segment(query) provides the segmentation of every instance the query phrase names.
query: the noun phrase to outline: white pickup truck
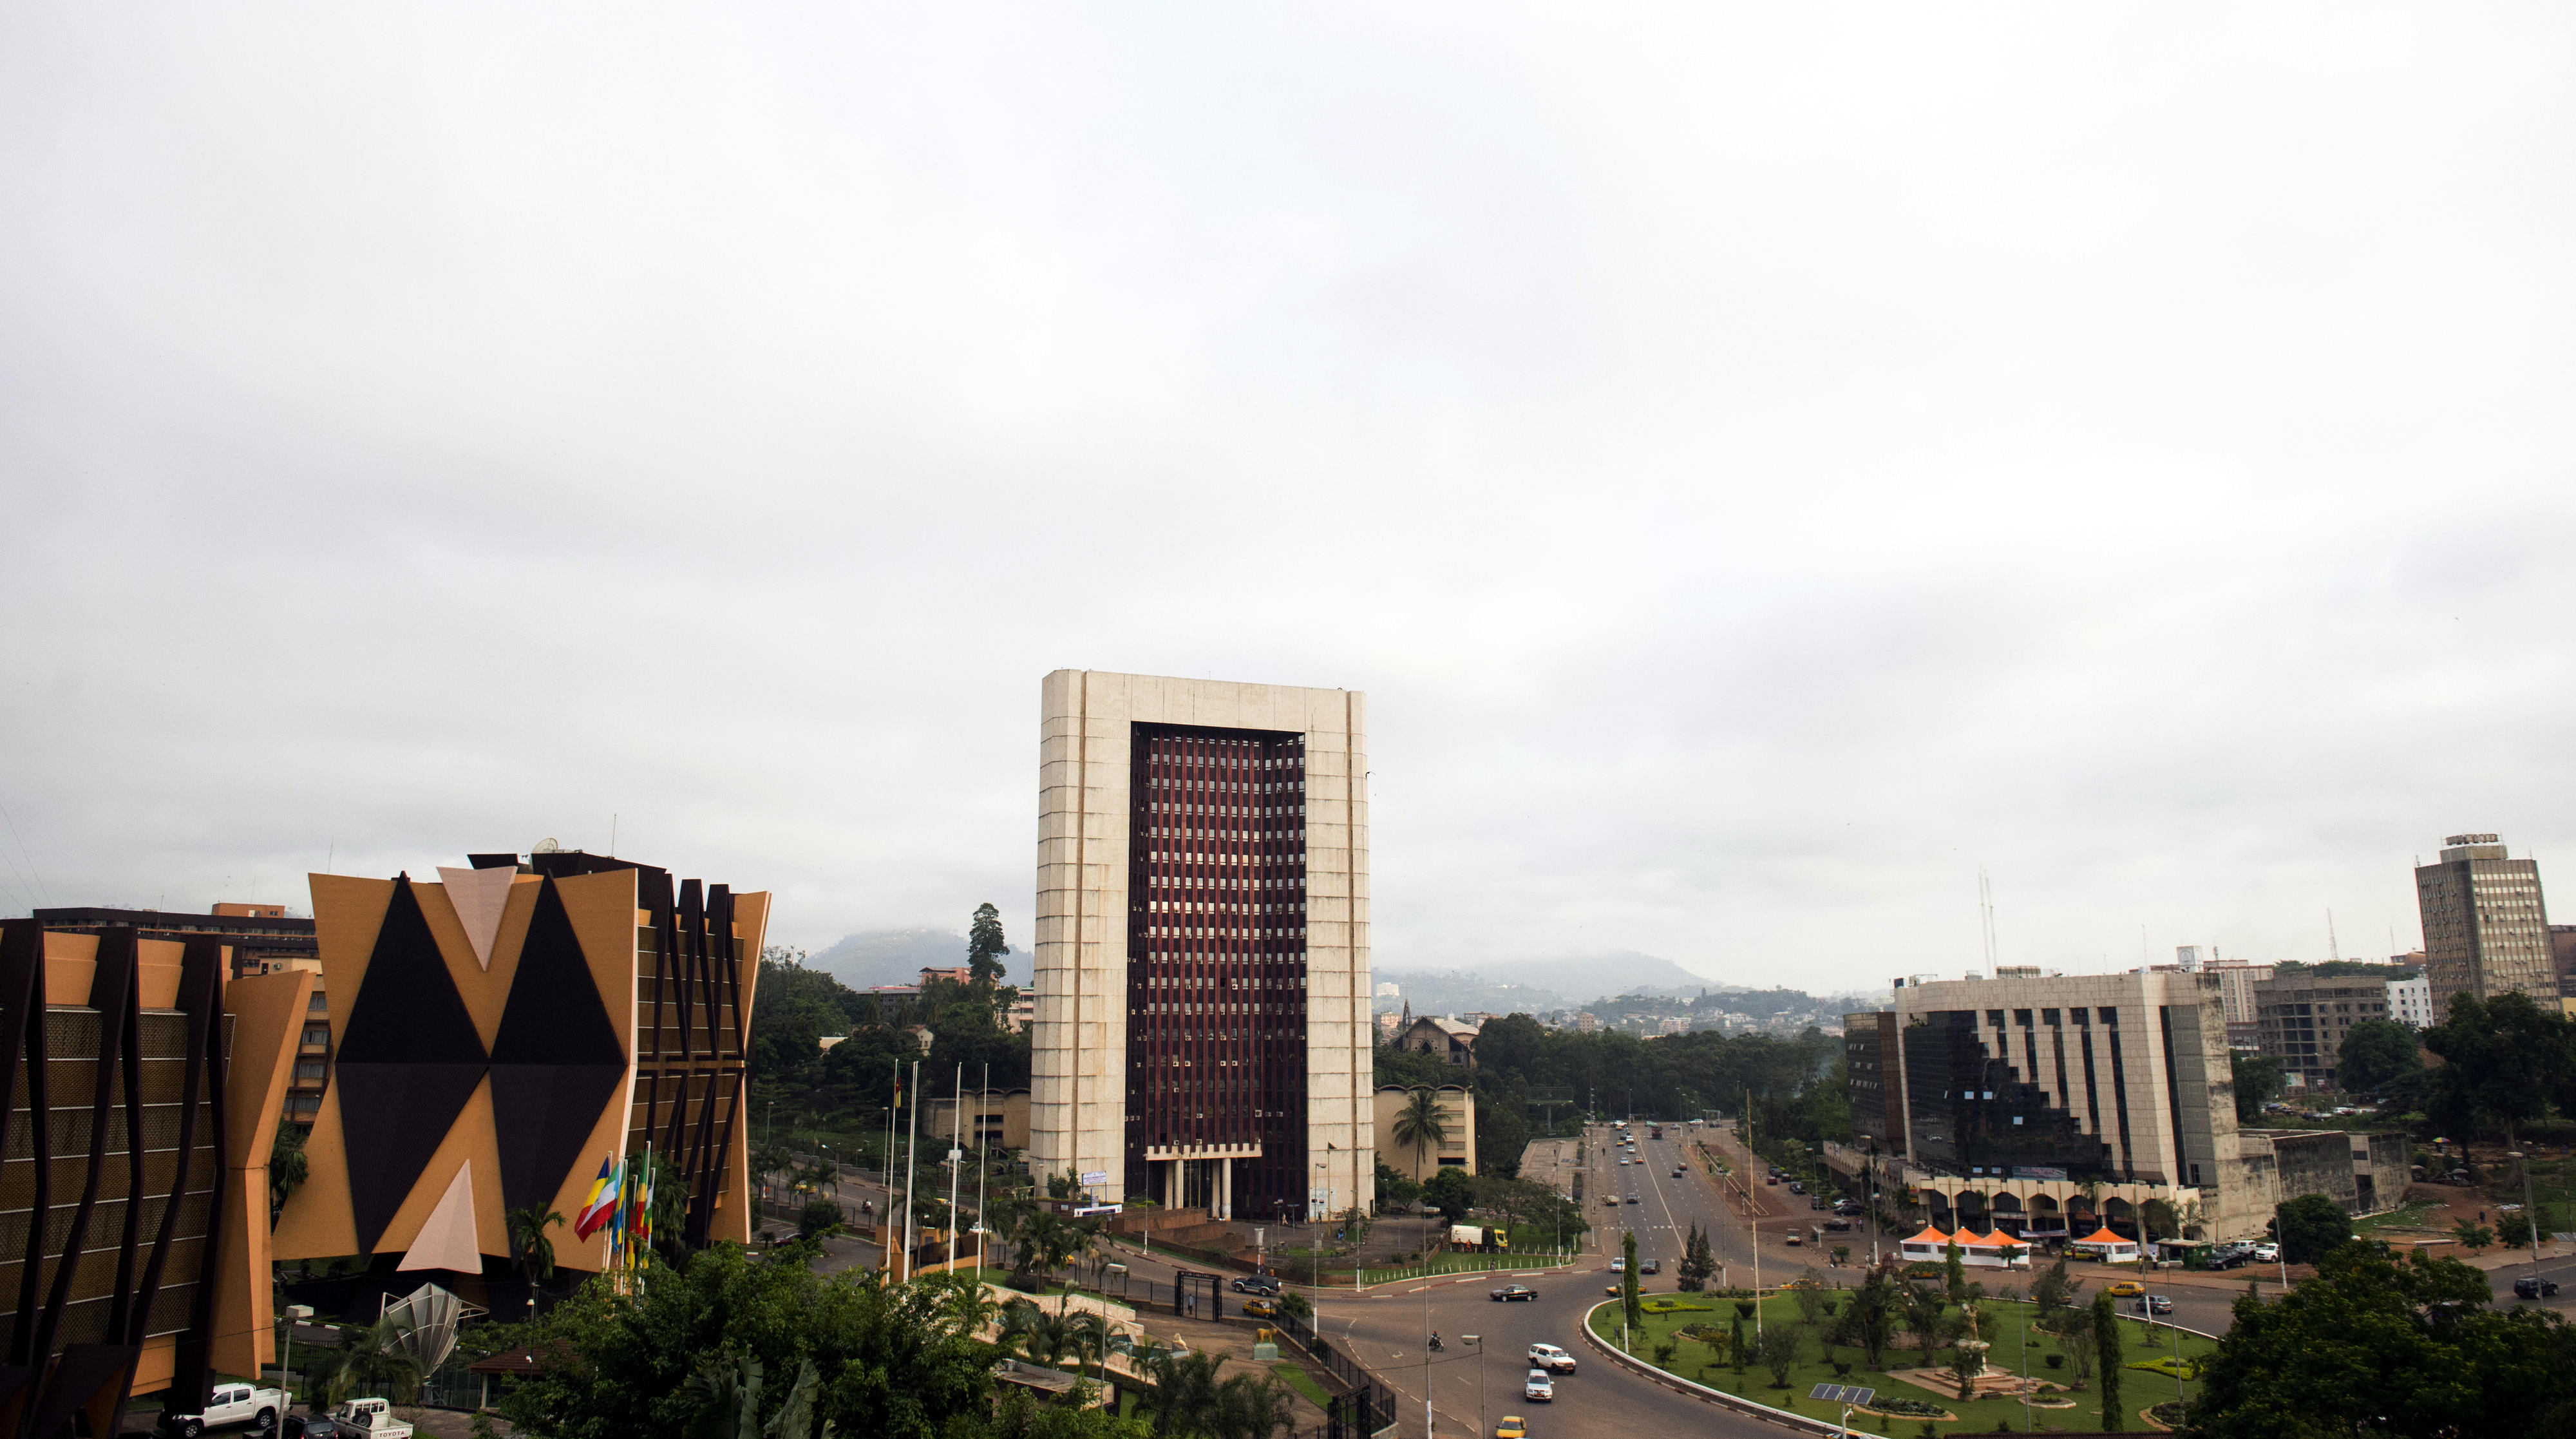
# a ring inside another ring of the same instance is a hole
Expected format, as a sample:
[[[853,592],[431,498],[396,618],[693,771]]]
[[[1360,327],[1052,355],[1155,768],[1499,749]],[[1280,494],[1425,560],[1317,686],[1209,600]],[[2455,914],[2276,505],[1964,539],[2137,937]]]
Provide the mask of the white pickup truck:
[[[362,1398],[349,1400],[334,1408],[328,1417],[348,1430],[385,1439],[411,1439],[415,1431],[412,1425],[393,1416],[389,1402],[381,1398]]]
[[[192,1439],[209,1429],[248,1424],[262,1434],[273,1432],[287,1408],[292,1393],[272,1388],[259,1388],[243,1383],[217,1384],[204,1411],[195,1413],[164,1413],[159,1427],[165,1432]]]

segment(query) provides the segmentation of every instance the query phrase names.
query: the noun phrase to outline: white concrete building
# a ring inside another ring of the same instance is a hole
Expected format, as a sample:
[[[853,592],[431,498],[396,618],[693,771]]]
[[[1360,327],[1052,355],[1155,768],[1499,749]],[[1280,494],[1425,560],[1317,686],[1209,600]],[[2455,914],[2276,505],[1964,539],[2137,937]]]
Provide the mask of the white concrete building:
[[[2417,1029],[2428,1028],[2433,1024],[2429,978],[2419,975],[2411,979],[2386,981],[2388,1018]]]
[[[1374,1192],[1365,700],[1358,692],[1061,670],[1044,679],[1030,1157],[1039,1174],[1071,1173],[1100,1202],[1145,1198],[1226,1218],[1338,1211]]]

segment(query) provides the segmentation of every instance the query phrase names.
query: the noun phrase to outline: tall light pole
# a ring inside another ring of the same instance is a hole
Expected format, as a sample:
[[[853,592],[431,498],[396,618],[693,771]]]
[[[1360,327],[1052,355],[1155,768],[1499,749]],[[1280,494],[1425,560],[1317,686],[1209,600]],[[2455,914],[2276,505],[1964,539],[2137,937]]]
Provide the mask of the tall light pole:
[[[2540,1259],[2538,1244],[2540,1220],[2534,1204],[2527,1156],[2520,1151],[2510,1151],[2507,1157],[2516,1161],[2518,1167],[2522,1172],[2523,1186],[2526,1192],[2524,1213],[2528,1228],[2534,1277],[2537,1278]]]
[[[1478,1375],[1479,1405],[1479,1439],[1487,1433],[1487,1417],[1484,1358],[1485,1354],[1481,1341],[1481,1336],[1476,1334],[1463,1334],[1462,1338],[1476,1348],[1479,1362]]]
[[[962,1061],[956,1067],[952,1113],[952,1141],[948,1156],[951,1173],[951,1192],[947,1228],[948,1233],[947,1268],[953,1275],[956,1259],[959,1218],[958,1210],[962,1160],[964,1153],[962,1145]]]

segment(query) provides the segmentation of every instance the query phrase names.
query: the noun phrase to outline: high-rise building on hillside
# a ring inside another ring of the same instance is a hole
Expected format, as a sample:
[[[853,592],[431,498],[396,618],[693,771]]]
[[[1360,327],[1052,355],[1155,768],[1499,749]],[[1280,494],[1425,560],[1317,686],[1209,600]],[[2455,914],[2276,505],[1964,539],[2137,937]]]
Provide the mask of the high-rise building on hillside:
[[[2449,835],[2436,864],[2416,868],[2433,1021],[2446,1020],[2452,996],[2466,992],[2485,1000],[2507,993],[2527,994],[2546,1008],[2555,1005],[2557,992],[2543,895],[2535,861],[2512,859],[2496,834],[2480,833]]]
[[[1100,1203],[1140,1196],[1225,1217],[1320,1213],[1366,1202],[1375,1181],[1364,696],[1351,692],[1063,670],[1044,679],[1030,1150],[1039,1174],[1067,1174]]]

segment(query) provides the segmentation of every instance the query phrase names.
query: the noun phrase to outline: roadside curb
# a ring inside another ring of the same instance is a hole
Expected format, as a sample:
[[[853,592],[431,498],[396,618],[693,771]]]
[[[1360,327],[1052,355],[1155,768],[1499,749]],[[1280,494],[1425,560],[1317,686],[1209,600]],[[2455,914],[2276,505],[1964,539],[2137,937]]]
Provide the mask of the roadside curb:
[[[1586,1343],[1608,1359],[1663,1387],[1804,1432],[1838,1437],[1847,1433],[1839,1424],[1788,1412],[1690,1381],[1653,1366],[1606,1343],[1594,1330],[1590,1319],[1600,1310],[1618,1301],[1604,1300],[1585,1311],[1579,1324]]]

